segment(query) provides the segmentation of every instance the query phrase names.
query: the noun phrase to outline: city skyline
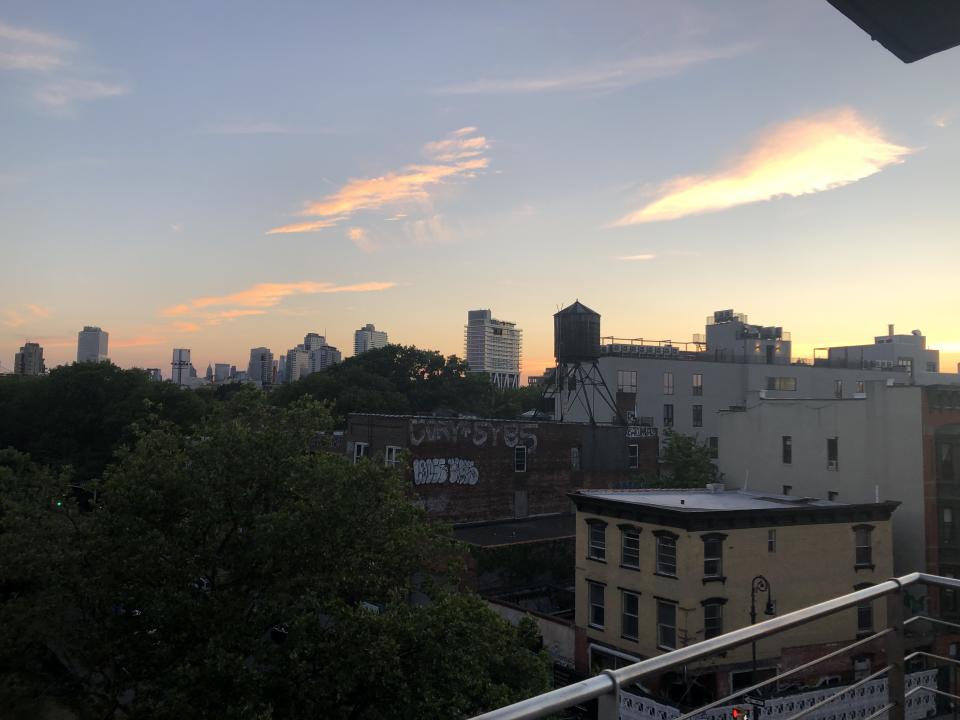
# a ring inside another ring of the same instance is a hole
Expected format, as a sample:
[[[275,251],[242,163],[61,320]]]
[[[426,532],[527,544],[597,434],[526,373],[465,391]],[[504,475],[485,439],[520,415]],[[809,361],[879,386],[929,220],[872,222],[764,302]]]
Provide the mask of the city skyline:
[[[219,10],[188,7],[84,9],[40,2],[0,13],[0,126],[13,141],[0,169],[3,264],[0,268],[0,363],[6,372],[25,340],[41,343],[48,368],[75,358],[77,330],[92,323],[110,332],[110,358],[120,366],[169,367],[171,348],[190,347],[201,368],[214,361],[245,366],[251,348],[264,345],[279,356],[310,329],[321,328],[334,346],[349,349],[353,331],[371,321],[390,329],[391,340],[461,356],[463,312],[489,306],[524,329],[523,375],[537,374],[552,363],[552,314],[578,297],[603,316],[603,335],[688,341],[712,311],[730,307],[793,332],[795,356],[811,356],[813,347],[868,342],[893,322],[903,332],[921,328],[949,372],[960,361],[959,294],[951,269],[960,258],[959,219],[951,193],[960,144],[952,79],[960,68],[960,52],[946,52],[905,66],[826,3],[720,7],[703,2],[578,5],[571,3],[498,4],[453,10],[441,5],[322,8],[291,2],[283,14],[233,7],[227,34]]]

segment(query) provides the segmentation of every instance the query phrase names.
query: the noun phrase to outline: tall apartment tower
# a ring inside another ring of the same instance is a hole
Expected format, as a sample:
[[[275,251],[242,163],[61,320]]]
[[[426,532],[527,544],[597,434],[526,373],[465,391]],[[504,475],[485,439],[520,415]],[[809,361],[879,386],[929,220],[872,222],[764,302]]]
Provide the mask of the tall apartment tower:
[[[21,375],[37,376],[45,373],[45,366],[43,356],[43,348],[37,343],[28,342],[15,354],[14,367],[14,374]]]
[[[248,367],[248,379],[264,389],[269,388],[273,383],[274,377],[274,372],[273,353],[268,348],[262,347],[250,349],[250,359]]]
[[[78,334],[77,362],[102,362],[108,360],[108,333],[95,326],[86,326]]]
[[[177,385],[191,385],[191,375],[192,365],[190,357],[191,349],[173,349],[171,367],[171,382]]]
[[[376,331],[374,324],[366,324],[365,326],[355,331],[354,348],[354,356],[359,355],[369,350],[385,347],[388,343],[388,334],[384,331]]]
[[[468,315],[468,322],[465,328],[465,353],[469,371],[487,373],[495,386],[501,389],[519,387],[520,363],[522,344],[522,331],[512,322],[493,319],[490,310],[469,310]]]

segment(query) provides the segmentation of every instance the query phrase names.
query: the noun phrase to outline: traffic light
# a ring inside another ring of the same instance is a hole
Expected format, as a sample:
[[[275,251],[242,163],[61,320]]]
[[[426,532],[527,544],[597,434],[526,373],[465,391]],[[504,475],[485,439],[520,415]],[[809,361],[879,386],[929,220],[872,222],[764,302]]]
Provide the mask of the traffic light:
[[[750,708],[746,707],[733,707],[731,710],[731,720],[751,720],[751,713]]]

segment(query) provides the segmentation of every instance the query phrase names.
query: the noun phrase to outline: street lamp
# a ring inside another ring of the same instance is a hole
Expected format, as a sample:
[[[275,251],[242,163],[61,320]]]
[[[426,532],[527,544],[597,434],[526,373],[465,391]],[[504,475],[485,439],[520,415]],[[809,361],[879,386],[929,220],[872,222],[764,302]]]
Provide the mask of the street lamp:
[[[758,593],[767,592],[767,600],[764,610],[764,614],[770,618],[776,615],[775,605],[771,597],[770,583],[763,575],[758,575],[753,578],[751,585],[751,596],[750,617],[751,625],[755,624],[757,620],[756,598]],[[756,641],[752,641],[752,662],[751,685],[757,682],[756,674],[757,670]]]

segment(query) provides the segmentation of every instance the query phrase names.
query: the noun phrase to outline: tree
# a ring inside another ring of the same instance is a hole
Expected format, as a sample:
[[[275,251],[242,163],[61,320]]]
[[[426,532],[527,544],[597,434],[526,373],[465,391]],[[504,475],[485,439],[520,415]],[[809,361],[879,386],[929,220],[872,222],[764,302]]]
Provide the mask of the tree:
[[[72,466],[75,479],[80,482],[99,477],[119,447],[133,439],[133,423],[142,422],[153,416],[187,427],[198,421],[208,408],[200,397],[170,384],[152,381],[144,370],[123,370],[108,362],[98,363],[79,363],[54,369],[48,376],[38,378],[0,377],[0,448],[13,447],[30,455],[34,461],[56,467]]]
[[[718,470],[711,460],[709,447],[699,442],[697,438],[676,432],[669,432],[663,457],[664,467],[657,485],[664,487],[703,487],[708,483],[715,482]]]
[[[165,422],[144,430],[96,485],[97,503],[84,513],[68,494],[62,507],[50,500],[62,478],[55,478],[16,456],[0,476],[0,587],[20,587],[19,601],[0,606],[0,647],[11,653],[30,649],[38,659],[35,682],[69,700],[84,716],[172,718],[411,718],[467,716],[545,690],[548,678],[543,657],[524,646],[520,634],[473,596],[454,593],[454,547],[417,509],[398,473],[368,461],[353,466],[337,454],[305,451],[317,431],[331,428],[329,408],[304,398],[281,409],[267,404],[260,393],[246,391],[215,407],[194,432],[185,433]]]
[[[283,406],[304,396],[331,403],[335,414],[341,421],[354,412],[400,414],[430,412],[440,409],[474,414],[486,417],[513,417],[536,406],[539,396],[535,388],[503,391],[493,386],[486,375],[467,372],[467,363],[454,355],[444,358],[439,352],[419,349],[411,346],[390,345],[349,358],[341,363],[274,390],[271,396],[273,402]]]

